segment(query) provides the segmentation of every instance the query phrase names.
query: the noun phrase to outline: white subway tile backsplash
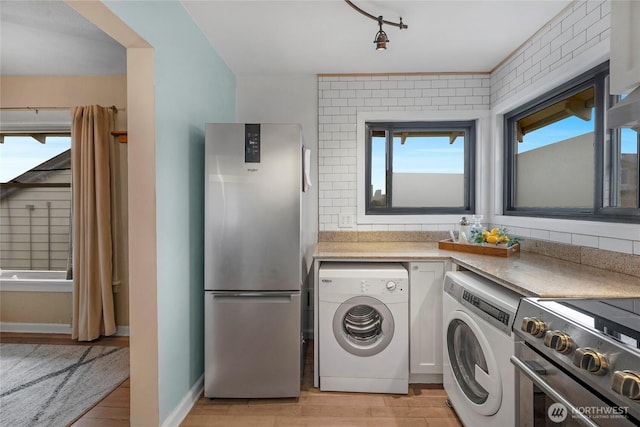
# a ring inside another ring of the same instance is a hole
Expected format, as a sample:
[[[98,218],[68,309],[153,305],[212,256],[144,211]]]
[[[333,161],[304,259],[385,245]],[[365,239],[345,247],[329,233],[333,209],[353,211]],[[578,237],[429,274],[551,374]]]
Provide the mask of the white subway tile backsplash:
[[[640,241],[634,241],[634,254],[636,255],[640,255]]]
[[[377,90],[379,90],[381,87],[381,81],[379,80],[371,80],[367,81],[364,81],[364,89]]]
[[[599,9],[595,9],[590,12],[582,19],[575,23],[573,28],[574,34],[584,31],[588,28],[599,22],[601,17]]]
[[[532,229],[530,235],[530,237],[535,239],[542,240],[550,240],[550,234],[548,230],[542,230]]]
[[[549,240],[555,242],[571,244],[571,242],[572,238],[571,233],[558,232],[550,231],[549,234]]]
[[[414,86],[416,89],[420,88],[424,89],[431,88],[431,81],[429,80],[419,80],[414,82]]]
[[[586,29],[587,33],[587,39],[589,40],[598,35],[601,35],[609,30],[611,24],[610,19],[610,15],[607,16],[598,20],[593,23]]]
[[[580,234],[572,234],[572,244],[574,245],[590,247],[595,248],[599,248],[599,240],[597,236],[588,235]]]
[[[600,2],[594,1],[589,1],[591,2],[587,2],[586,9],[587,14],[593,12],[591,11],[596,10],[600,11],[601,6]]]
[[[398,87],[398,81],[394,80],[390,80],[392,81],[385,81],[381,82],[381,88],[384,89],[397,89]]]
[[[602,237],[599,237],[599,249],[601,249],[624,253],[633,254],[633,241],[629,240],[618,239]]]
[[[356,120],[358,111],[420,111],[470,109],[488,110],[490,99],[490,75],[471,75],[413,76],[398,76],[353,76],[347,80],[319,77],[319,155],[320,203],[320,229],[326,231],[337,230],[338,214],[349,210],[352,215],[356,213],[357,198],[356,183],[357,179]],[[390,227],[387,223],[368,227],[358,225],[357,230],[382,231],[400,231],[408,229],[403,225]],[[428,231],[438,230],[438,226],[426,225]],[[422,225],[414,225],[410,230],[423,230]]]
[[[561,22],[561,30],[565,33],[570,32],[573,26],[581,19],[586,16],[586,3],[582,2],[578,2],[574,5],[572,13],[568,14]]]
[[[513,229],[512,234],[513,234],[522,238],[522,239],[526,239],[531,237],[531,229],[527,228],[520,228],[516,227],[518,228]],[[507,229],[511,231],[509,228]]]
[[[609,0],[577,1],[560,16],[541,29],[538,33],[507,61],[491,74],[491,103],[495,104],[507,97],[524,90],[544,76],[549,72],[566,64],[579,54],[608,37],[606,33],[610,26],[610,17],[608,16],[610,9]],[[522,83],[517,80],[518,76],[523,76]]]
[[[563,57],[568,55],[572,55],[574,51],[586,43],[587,40],[586,35],[586,31],[582,31],[574,36],[573,38],[566,43],[562,45],[561,51]]]
[[[558,17],[542,28],[513,55],[490,74],[393,75],[347,76],[319,76],[318,81],[319,194],[320,231],[338,230],[338,212],[356,214],[357,197],[356,184],[357,155],[356,150],[356,120],[358,112],[387,111],[419,111],[490,110],[491,106],[531,88],[553,70],[570,63],[577,56],[610,37],[610,0],[578,0]],[[539,239],[622,252],[640,254],[640,241],[608,238],[584,234],[561,232],[530,228],[515,228],[510,232],[523,238]],[[386,224],[356,224],[357,231],[434,231],[451,229],[452,224],[419,224],[398,226]]]
[[[406,231],[406,226],[403,224],[394,224],[388,226],[388,230],[386,231]]]

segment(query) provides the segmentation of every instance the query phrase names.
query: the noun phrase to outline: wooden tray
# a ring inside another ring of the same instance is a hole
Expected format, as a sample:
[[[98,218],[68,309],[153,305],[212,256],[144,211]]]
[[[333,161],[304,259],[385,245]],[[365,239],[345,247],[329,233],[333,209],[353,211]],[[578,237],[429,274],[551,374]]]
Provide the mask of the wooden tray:
[[[520,252],[520,244],[515,244],[511,246],[490,244],[489,243],[479,244],[470,244],[453,242],[451,239],[446,239],[438,242],[439,249],[450,250],[485,255],[489,255],[507,257]]]

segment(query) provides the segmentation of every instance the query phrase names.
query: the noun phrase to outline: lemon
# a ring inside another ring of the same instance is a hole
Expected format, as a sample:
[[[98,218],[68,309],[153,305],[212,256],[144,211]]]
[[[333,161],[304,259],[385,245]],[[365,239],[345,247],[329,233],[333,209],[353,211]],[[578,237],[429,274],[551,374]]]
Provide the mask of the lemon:
[[[492,235],[499,235],[500,231],[498,228],[493,228],[490,233]]]
[[[497,243],[499,238],[497,235],[491,234],[486,237],[486,241],[489,243]]]

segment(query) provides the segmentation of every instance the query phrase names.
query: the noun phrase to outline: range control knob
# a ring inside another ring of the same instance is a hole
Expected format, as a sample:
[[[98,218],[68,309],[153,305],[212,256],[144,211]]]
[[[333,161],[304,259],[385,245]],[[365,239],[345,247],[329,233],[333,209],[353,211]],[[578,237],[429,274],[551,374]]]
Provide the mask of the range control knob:
[[[546,332],[544,340],[544,345],[555,350],[560,353],[565,354],[570,353],[574,346],[573,342],[571,338],[567,333],[560,331],[550,331]]]
[[[623,396],[633,400],[640,400],[640,372],[625,370],[623,371],[618,371],[614,372],[611,388],[613,391]]]
[[[386,284],[386,288],[387,290],[392,292],[393,291],[397,288],[397,284],[396,283],[392,281],[388,281]]]
[[[608,362],[605,355],[595,350],[588,348],[577,348],[573,358],[573,364],[578,367],[587,371],[595,375],[604,375],[608,369]]]
[[[524,317],[521,326],[521,330],[528,333],[533,336],[539,338],[543,337],[547,329],[545,323],[541,320],[537,318],[531,317]]]

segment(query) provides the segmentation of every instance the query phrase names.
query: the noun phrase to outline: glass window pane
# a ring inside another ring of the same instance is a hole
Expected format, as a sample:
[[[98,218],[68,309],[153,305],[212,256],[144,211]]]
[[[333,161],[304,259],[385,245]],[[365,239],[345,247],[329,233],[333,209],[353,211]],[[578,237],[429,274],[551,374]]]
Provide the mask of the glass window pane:
[[[638,132],[632,129],[624,128],[621,132],[620,154],[619,161],[619,169],[620,173],[619,180],[619,199],[620,203],[619,207],[628,208],[635,208],[639,207],[638,194]]]
[[[464,206],[465,183],[464,178],[464,143],[465,137],[463,132],[453,132],[409,131],[394,133],[393,142],[393,155],[392,198],[393,207],[459,207]]]
[[[28,136],[4,136],[4,143],[0,145],[0,182],[3,183],[0,190],[0,250],[3,255],[0,261],[0,268],[10,270],[66,270],[68,261],[71,205],[71,177],[70,136],[37,136],[38,140]]]
[[[594,176],[594,146],[595,142],[594,123],[594,88],[591,87],[522,118],[515,122],[515,197],[514,206],[533,208],[593,208]]]
[[[43,142],[37,140],[30,136],[7,136],[4,136],[4,143],[0,144],[0,183],[5,183],[17,177],[23,173],[71,148],[71,141],[70,136],[56,136],[46,135],[38,136]]]
[[[386,156],[386,131],[374,131],[372,136],[371,143],[371,193],[370,207],[387,207],[387,201]]]

